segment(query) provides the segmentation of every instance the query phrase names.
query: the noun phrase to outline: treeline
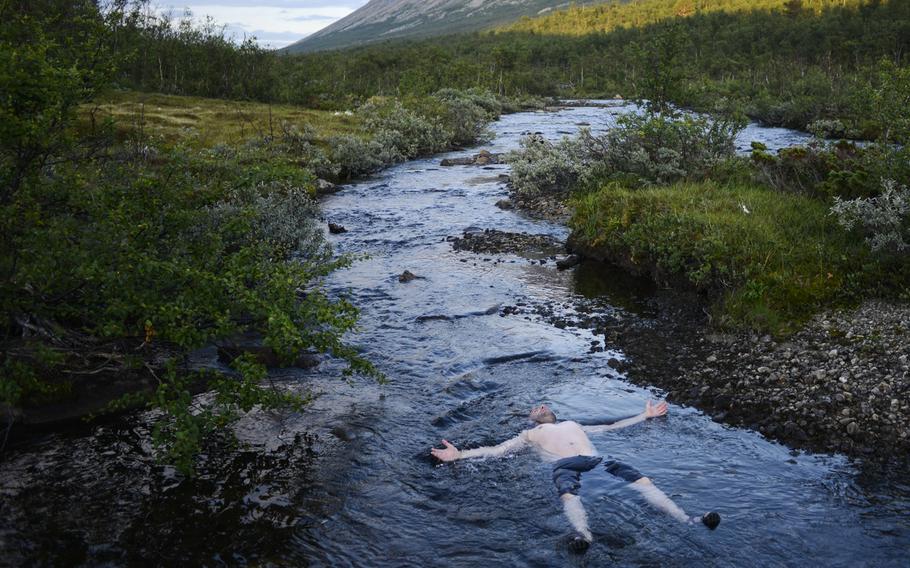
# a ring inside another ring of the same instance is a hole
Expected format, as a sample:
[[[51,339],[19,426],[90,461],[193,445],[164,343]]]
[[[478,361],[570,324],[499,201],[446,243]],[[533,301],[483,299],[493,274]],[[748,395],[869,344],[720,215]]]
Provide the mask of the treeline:
[[[674,83],[673,102],[710,111],[718,101],[741,108],[752,116],[772,124],[802,127],[821,118],[838,118],[853,122],[862,135],[871,112],[864,104],[868,88],[878,87],[877,67],[882,59],[905,67],[910,40],[910,4],[903,2],[825,2],[824,8],[696,12],[687,17],[664,18],[664,13],[639,18],[635,27],[620,26],[605,34],[592,27],[586,35],[564,35],[557,25],[550,31],[512,31],[370,47],[349,51],[303,56],[290,64],[307,71],[306,80],[294,92],[312,104],[382,93],[429,93],[443,85],[480,86],[500,93],[572,96],[647,96],[655,64],[671,72]],[[611,13],[637,10],[644,6],[670,3],[645,2],[611,7]],[[558,14],[540,22],[560,22]],[[712,2],[715,7],[742,2]]]
[[[505,30],[407,42],[391,42],[349,50],[292,56],[262,50],[249,40],[238,46],[224,37],[223,30],[210,22],[194,27],[186,20],[177,25],[149,11],[139,11],[119,23],[116,37],[121,49],[134,54],[118,78],[122,87],[171,93],[250,99],[346,110],[375,95],[423,96],[445,88],[479,88],[503,95],[649,97],[656,87],[678,104],[709,111],[718,106],[740,109],[765,123],[803,128],[820,119],[841,119],[855,137],[875,136],[874,110],[866,104],[870,90],[879,88],[881,60],[899,68],[907,65],[910,48],[910,2],[868,0],[761,0],[677,1],[647,0],[564,10],[545,17],[525,20]],[[662,85],[654,85],[655,65],[661,75]]]
[[[225,28],[209,18],[199,21],[187,13],[176,16],[168,12],[157,12],[149,0],[111,0],[99,6],[108,16],[110,50],[119,58],[118,84],[123,87],[169,94],[192,95],[220,98],[272,101],[279,71],[277,55],[258,46],[253,38],[246,38],[239,43],[225,33]]]

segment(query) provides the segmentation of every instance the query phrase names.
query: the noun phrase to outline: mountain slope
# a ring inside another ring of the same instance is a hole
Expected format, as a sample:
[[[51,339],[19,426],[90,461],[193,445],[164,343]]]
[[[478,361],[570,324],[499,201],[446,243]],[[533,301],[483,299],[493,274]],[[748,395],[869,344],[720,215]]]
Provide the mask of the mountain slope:
[[[573,4],[595,4],[597,0],[372,0],[348,16],[286,48],[287,52],[302,52],[342,48],[391,39],[418,38],[446,34],[476,31],[513,22],[524,16],[534,16],[544,14],[554,9],[567,7]]]

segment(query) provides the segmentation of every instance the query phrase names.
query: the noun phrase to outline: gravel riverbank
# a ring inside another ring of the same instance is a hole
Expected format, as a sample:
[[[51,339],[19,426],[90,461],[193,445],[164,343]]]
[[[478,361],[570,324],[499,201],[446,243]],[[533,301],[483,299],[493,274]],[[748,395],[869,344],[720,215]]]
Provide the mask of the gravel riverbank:
[[[670,401],[697,407],[724,423],[757,429],[765,435],[797,448],[835,452],[882,461],[907,461],[910,451],[910,306],[873,300],[853,310],[830,311],[819,315],[797,333],[783,341],[744,333],[732,335],[714,333],[698,309],[699,300],[664,292],[651,302],[654,316],[625,318],[623,322],[590,322],[605,335],[607,346],[615,346],[628,355],[628,360],[616,365],[636,384],[657,386],[667,391]]]

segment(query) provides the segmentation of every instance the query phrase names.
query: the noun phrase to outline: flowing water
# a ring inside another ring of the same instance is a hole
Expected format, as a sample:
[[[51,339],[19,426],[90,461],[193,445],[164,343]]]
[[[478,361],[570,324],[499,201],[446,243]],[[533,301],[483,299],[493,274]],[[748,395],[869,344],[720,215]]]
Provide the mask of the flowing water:
[[[404,163],[325,200],[324,215],[350,232],[331,237],[338,251],[370,256],[330,278],[330,287],[362,307],[361,331],[350,338],[390,377],[387,385],[340,379],[340,366],[328,361],[319,371],[277,371],[272,379],[287,388],[320,395],[305,413],[255,413],[238,424],[239,448],[216,446],[202,458],[198,477],[189,481],[154,463],[147,439],[153,416],[141,412],[101,424],[37,436],[6,451],[0,469],[0,565],[97,565],[101,564],[341,566],[556,566],[560,565],[707,566],[905,566],[910,542],[910,486],[905,476],[875,477],[842,457],[793,452],[750,431],[722,426],[693,409],[672,406],[668,417],[591,438],[600,451],[636,466],[691,514],[717,509],[724,520],[716,531],[680,525],[646,506],[635,493],[599,469],[584,475],[582,494],[597,541],[584,557],[572,557],[564,544],[569,532],[546,465],[532,453],[438,466],[427,453],[443,437],[465,448],[496,443],[528,426],[523,417],[533,404],[546,401],[563,418],[634,414],[661,392],[632,386],[606,362],[623,354],[587,330],[554,325],[534,316],[511,315],[503,306],[553,306],[622,316],[642,308],[648,289],[609,271],[585,269],[557,272],[552,260],[454,252],[447,238],[486,228],[567,237],[567,228],[494,207],[507,193],[496,176],[508,173],[508,166],[442,168],[438,157]],[[508,115],[492,126],[496,137],[486,148],[496,153],[516,148],[522,132],[540,132],[553,139],[589,123],[595,132],[608,128],[621,108],[586,108]],[[739,140],[742,151],[756,138],[774,149],[803,141],[801,133],[751,126]],[[421,277],[403,284],[397,278],[406,269]]]

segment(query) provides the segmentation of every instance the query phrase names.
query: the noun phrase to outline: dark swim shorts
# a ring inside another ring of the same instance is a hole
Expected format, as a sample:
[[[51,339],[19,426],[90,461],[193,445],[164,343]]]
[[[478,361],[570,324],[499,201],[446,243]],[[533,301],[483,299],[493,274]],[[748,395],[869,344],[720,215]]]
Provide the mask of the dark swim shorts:
[[[582,456],[580,455],[558,460],[553,467],[553,480],[560,496],[569,493],[577,496],[580,485],[580,481],[581,473],[589,471],[595,467],[601,462],[603,458],[598,456]]]
[[[605,470],[612,475],[628,482],[633,483],[645,477],[635,468],[619,461],[610,459],[604,462]]]
[[[604,459],[598,456],[574,456],[556,461],[553,467],[553,480],[560,496],[569,493],[577,496],[580,485],[581,474],[591,470]],[[606,471],[612,475],[628,482],[633,483],[644,477],[638,470],[626,464],[609,458],[604,464]]]

